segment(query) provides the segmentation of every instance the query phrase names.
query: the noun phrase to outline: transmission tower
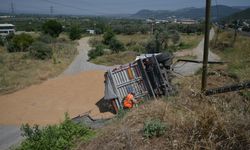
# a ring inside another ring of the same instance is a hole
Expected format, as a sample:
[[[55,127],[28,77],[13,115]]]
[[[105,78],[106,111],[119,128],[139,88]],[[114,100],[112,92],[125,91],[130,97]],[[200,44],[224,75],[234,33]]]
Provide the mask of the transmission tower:
[[[14,4],[12,0],[11,5],[11,14],[14,14],[15,10],[14,11],[15,7],[14,9]]]
[[[52,6],[50,6],[50,15],[52,16],[54,12],[54,7]]]

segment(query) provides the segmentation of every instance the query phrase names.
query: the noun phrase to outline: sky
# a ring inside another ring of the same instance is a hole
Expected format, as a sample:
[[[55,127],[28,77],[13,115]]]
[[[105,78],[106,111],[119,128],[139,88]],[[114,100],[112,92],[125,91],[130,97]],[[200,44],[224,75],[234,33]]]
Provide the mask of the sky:
[[[205,0],[0,0],[0,12],[11,12],[11,3],[13,3],[14,13],[29,13],[50,14],[52,9],[54,15],[55,14],[82,15],[99,15],[120,14],[132,14],[142,9],[159,10],[174,10],[183,8],[188,7],[196,7],[200,8],[205,6]],[[233,6],[250,6],[250,0],[212,0],[212,5],[220,4],[224,5]]]

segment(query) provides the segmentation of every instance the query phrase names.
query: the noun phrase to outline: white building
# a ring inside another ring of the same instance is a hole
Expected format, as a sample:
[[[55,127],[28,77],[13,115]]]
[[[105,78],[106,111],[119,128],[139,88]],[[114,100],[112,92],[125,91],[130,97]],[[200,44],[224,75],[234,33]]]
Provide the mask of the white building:
[[[12,24],[0,24],[0,35],[3,36],[9,35],[11,33],[15,33],[15,26]]]
[[[95,30],[89,29],[86,31],[90,34],[95,34]]]

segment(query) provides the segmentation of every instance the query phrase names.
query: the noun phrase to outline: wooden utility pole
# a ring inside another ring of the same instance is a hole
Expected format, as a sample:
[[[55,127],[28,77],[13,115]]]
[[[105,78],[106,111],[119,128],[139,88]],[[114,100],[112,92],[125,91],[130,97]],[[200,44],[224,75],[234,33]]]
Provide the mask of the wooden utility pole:
[[[205,15],[206,13],[205,18],[205,33],[204,46],[203,63],[202,80],[201,90],[203,93],[206,89],[207,81],[207,67],[208,61],[209,45],[209,40],[210,24],[210,14],[211,4],[211,0],[206,0],[206,10]]]

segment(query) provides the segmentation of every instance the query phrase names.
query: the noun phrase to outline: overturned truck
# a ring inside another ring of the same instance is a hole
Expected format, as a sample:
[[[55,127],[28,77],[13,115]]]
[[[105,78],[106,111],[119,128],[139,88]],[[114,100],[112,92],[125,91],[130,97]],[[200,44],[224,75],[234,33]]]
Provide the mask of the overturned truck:
[[[165,95],[171,95],[174,91],[172,84],[171,86],[172,70],[171,68],[173,57],[170,53],[159,53],[157,54],[144,54],[137,57],[135,61],[125,65],[109,70],[105,74],[105,94],[104,99],[110,101],[115,111],[118,112],[119,109],[123,109],[123,100],[127,94],[131,92],[135,93],[135,98],[154,99],[160,96]]]

